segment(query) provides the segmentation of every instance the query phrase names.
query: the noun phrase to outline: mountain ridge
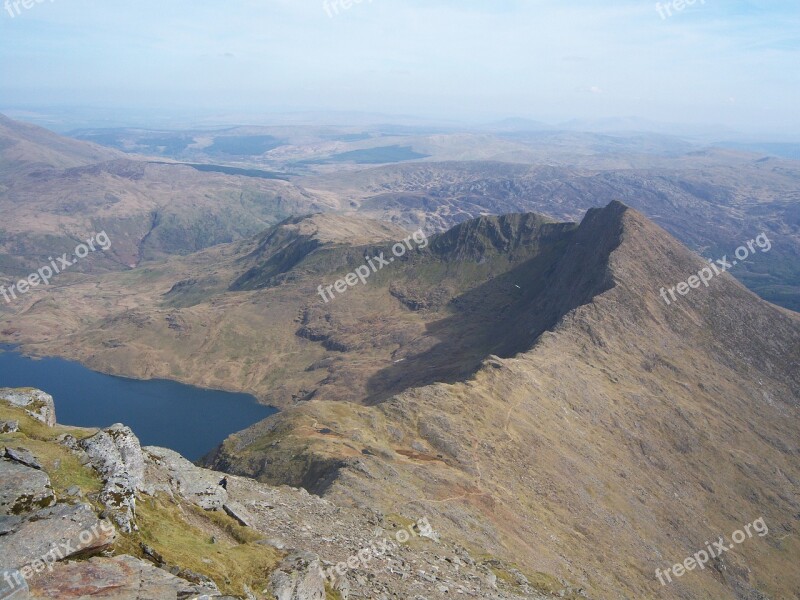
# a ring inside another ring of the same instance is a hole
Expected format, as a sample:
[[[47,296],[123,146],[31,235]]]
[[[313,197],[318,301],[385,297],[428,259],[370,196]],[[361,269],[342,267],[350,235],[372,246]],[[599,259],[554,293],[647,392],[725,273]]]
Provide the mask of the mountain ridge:
[[[666,305],[657,292],[663,278],[679,280],[708,264],[634,211],[617,204],[587,215],[585,231],[606,230],[607,268],[583,282],[598,293],[563,316],[555,326],[535,338],[527,350],[508,358],[490,357],[464,382],[430,384],[405,391],[372,407],[340,402],[306,402],[230,438],[206,463],[275,483],[301,485],[338,502],[386,507],[415,506],[432,513],[466,544],[473,539],[497,554],[531,558],[526,567],[555,569],[602,597],[691,597],[738,598],[764,591],[769,596],[791,593],[798,582],[785,574],[798,550],[798,484],[797,452],[800,379],[793,367],[800,359],[800,320],[795,314],[763,302],[726,273],[714,281],[714,288],[694,290],[680,306]],[[789,536],[726,558],[711,571],[663,588],[652,574],[693,551],[706,539],[732,531],[760,516]],[[686,484],[679,488],[670,475],[672,468]],[[584,545],[587,552],[569,556],[566,551]],[[771,498],[767,507],[752,480]],[[619,467],[603,468],[607,454]],[[580,286],[559,288],[574,295]],[[748,575],[757,563],[758,580]],[[781,580],[763,575],[781,572]],[[550,547],[544,539],[561,540]]]

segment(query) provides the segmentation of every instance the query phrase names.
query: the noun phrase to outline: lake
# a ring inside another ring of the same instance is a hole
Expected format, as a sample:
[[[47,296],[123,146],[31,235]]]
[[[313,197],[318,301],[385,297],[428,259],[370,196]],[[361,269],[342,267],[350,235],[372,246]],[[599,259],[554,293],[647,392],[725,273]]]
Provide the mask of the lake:
[[[221,443],[228,435],[241,430],[277,412],[275,408],[258,404],[252,395],[204,389],[165,380],[137,380],[97,373],[77,363],[58,358],[31,359],[14,351],[12,347],[0,345],[0,387],[32,387],[40,389],[54,397],[58,424],[86,427],[106,427],[115,423],[123,423],[132,429],[143,445],[161,446],[175,450],[193,462]]]

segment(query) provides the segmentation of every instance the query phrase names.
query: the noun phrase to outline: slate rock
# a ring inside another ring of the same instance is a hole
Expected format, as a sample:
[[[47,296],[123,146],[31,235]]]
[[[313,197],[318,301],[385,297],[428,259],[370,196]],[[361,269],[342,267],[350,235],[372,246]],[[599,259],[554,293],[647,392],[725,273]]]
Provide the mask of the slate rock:
[[[226,514],[235,520],[241,525],[245,527],[252,527],[254,520],[252,515],[240,504],[234,501],[229,501],[223,505],[223,509]]]
[[[29,589],[27,582],[20,572],[15,570],[4,570],[0,569],[0,599],[4,599],[8,598],[12,600],[27,600],[30,596],[28,595]]]
[[[151,495],[160,490],[175,494],[205,510],[221,510],[228,499],[228,492],[219,485],[223,474],[198,467],[176,452],[168,449],[156,447],[145,447],[145,453],[147,461],[167,476],[160,481],[151,482],[152,488],[147,490]]]
[[[130,556],[125,555],[112,558],[95,557],[87,561],[62,563],[55,566],[52,572],[44,572],[30,580],[30,599],[35,600],[57,598],[61,600],[74,600],[85,598],[96,600],[169,600],[208,598],[222,597],[214,584],[194,584],[173,575],[149,563]]]
[[[56,500],[48,475],[44,472],[5,458],[0,458],[0,515],[20,515],[54,505]]]
[[[16,462],[38,470],[42,470],[42,465],[34,455],[28,450],[24,448],[14,448],[6,447],[4,453],[5,457]]]
[[[18,527],[23,521],[22,517],[14,515],[0,515],[0,536],[6,535],[15,531]],[[2,598],[1,594],[0,598]]]
[[[44,562],[62,561],[74,556],[90,555],[110,546],[116,538],[116,531],[111,523],[98,519],[91,507],[86,504],[70,505],[58,504],[52,507],[43,509],[29,515],[9,534],[0,536],[0,569],[19,569],[24,575],[29,568],[40,572],[44,567]]]
[[[135,513],[136,493],[144,487],[145,459],[138,439],[128,427],[120,424],[115,424],[88,438],[79,441],[79,445],[85,452],[93,468],[100,474],[104,481],[104,488],[98,498],[111,513],[114,520],[124,532],[129,532],[135,529],[134,519]]]

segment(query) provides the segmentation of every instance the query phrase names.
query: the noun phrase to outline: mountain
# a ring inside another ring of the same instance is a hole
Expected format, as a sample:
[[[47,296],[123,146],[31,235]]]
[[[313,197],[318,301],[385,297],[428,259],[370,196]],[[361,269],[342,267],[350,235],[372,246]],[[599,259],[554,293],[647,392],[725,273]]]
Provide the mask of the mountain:
[[[619,200],[643,213],[695,251],[712,260],[732,255],[737,248],[764,232],[774,243],[768,254],[760,252],[737,265],[731,273],[767,300],[800,311],[800,246],[798,202],[799,167],[797,162],[714,150],[693,152],[654,164],[620,166],[614,169],[590,167],[529,165],[478,161],[393,165],[351,173],[339,173],[300,179],[296,183],[310,189],[324,189],[348,200],[358,214],[412,228],[443,231],[463,221],[484,215],[517,212],[537,212],[557,220],[580,220],[587,210]],[[621,160],[627,162],[630,152],[623,152]]]
[[[29,173],[46,169],[63,169],[79,167],[120,158],[123,154],[102,146],[80,142],[58,135],[40,127],[13,120],[0,113],[0,181],[15,174]]]
[[[65,252],[71,256],[76,246],[103,230],[111,240],[111,248],[75,263],[74,271],[96,272],[125,270],[144,261],[174,254],[185,254],[218,244],[252,236],[291,214],[328,209],[326,202],[285,181],[241,174],[206,171],[187,165],[129,157],[123,153],[59,136],[46,130],[0,117],[0,214],[4,215],[0,228],[0,270],[11,277],[23,277]]]
[[[633,208],[614,202],[588,211],[580,223],[559,223],[535,214],[485,216],[465,221],[441,234],[407,233],[383,222],[329,214],[289,218],[253,238],[64,286],[37,290],[15,306],[1,324],[2,340],[21,343],[24,351],[73,358],[101,371],[139,377],[171,378],[208,387],[249,391],[283,411],[233,436],[207,457],[204,465],[274,485],[301,486],[336,505],[429,519],[440,533],[463,547],[512,562],[527,581],[566,581],[592,598],[789,598],[800,585],[793,568],[798,556],[798,426],[800,317],[758,298],[727,273],[719,272]],[[718,539],[763,518],[770,530],[663,587],[655,576]],[[370,276],[336,288],[336,282],[365,267]],[[699,284],[680,295],[679,281]],[[691,277],[702,271],[709,287]]]
[[[122,270],[171,255],[185,255],[222,243],[245,239],[288,217],[317,212],[334,212],[386,221],[404,228],[444,231],[461,222],[484,215],[537,212],[556,220],[580,220],[587,210],[618,199],[644,213],[692,249],[713,260],[733,253],[738,246],[765,232],[774,243],[772,249],[739,264],[732,274],[764,298],[793,310],[800,310],[800,285],[797,192],[800,172],[795,161],[701,145],[681,137],[643,133],[589,133],[578,131],[464,132],[452,131],[400,133],[388,129],[296,126],[238,127],[221,130],[152,131],[137,129],[92,130],[79,135],[113,146],[106,149],[3,118],[0,124],[0,211],[5,218],[0,226],[0,269],[10,279],[22,277],[101,230],[113,240],[111,249],[75,264],[75,272]],[[124,154],[118,149],[160,156],[153,160],[139,154]],[[190,161],[184,165],[164,156]],[[374,162],[396,163],[375,168]]]
[[[567,578],[596,598],[791,598],[800,587],[795,564],[800,552],[798,482],[800,320],[797,315],[764,302],[724,272],[668,305],[659,294],[709,265],[634,210],[616,203],[590,211],[580,225],[556,236],[557,251],[531,276],[544,250],[522,262],[511,279],[491,278],[463,295],[483,300],[477,304],[458,296],[436,324],[443,332],[453,320],[485,327],[481,350],[500,354],[484,356],[474,374],[446,384],[441,371],[430,382],[384,399],[366,395],[361,402],[304,401],[231,438],[206,460],[209,465],[276,484],[300,485],[334,502],[424,514],[455,539],[516,560],[524,573],[541,571]],[[723,536],[727,538],[761,518],[770,532],[748,539],[704,567],[661,586],[656,575]],[[444,334],[439,345],[415,349],[371,378],[371,384],[402,379],[456,350]],[[509,300],[502,309],[491,302],[500,289]],[[362,322],[374,337],[377,324]],[[523,288],[515,299],[512,284]]]

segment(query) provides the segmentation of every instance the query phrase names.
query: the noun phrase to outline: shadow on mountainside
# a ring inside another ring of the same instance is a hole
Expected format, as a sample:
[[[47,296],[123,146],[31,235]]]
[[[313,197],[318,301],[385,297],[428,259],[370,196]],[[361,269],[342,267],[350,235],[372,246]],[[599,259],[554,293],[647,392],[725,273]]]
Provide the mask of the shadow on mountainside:
[[[535,257],[505,273],[455,298],[450,302],[456,314],[427,325],[427,335],[438,340],[434,346],[417,353],[411,352],[390,367],[377,373],[368,380],[366,404],[378,404],[407,389],[439,382],[454,383],[470,377],[490,354],[507,358],[530,349],[542,334],[556,325],[566,314],[614,286],[608,267],[609,256],[620,244],[622,229],[622,216],[627,208],[622,203],[614,202],[605,208],[590,210],[579,227]]]

